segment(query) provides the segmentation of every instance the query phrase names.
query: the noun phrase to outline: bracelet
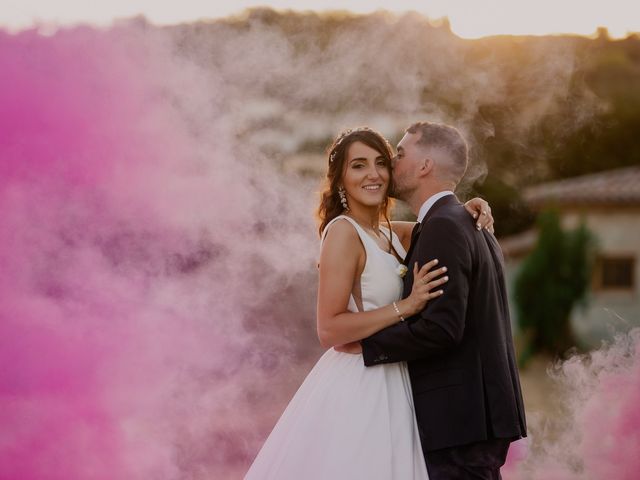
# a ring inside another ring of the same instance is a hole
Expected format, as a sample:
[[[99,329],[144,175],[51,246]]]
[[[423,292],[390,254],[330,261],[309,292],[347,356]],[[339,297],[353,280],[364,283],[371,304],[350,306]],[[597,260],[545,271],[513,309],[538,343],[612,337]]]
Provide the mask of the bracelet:
[[[393,307],[397,315],[401,321],[405,321],[405,318],[402,316],[398,306],[397,305],[395,301],[392,304]]]

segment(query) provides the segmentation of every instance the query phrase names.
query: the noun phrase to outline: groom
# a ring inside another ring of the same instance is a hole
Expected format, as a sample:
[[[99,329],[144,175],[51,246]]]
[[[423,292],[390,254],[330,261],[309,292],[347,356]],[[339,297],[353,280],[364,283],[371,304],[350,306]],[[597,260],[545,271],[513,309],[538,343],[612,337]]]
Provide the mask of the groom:
[[[398,146],[393,168],[394,196],[407,202],[419,219],[412,236],[411,246],[405,260],[410,272],[415,261],[420,266],[433,259],[439,259],[439,265],[447,267],[449,280],[444,286],[444,294],[430,301],[421,313],[361,341],[365,366],[408,361],[418,426],[430,480],[477,479],[500,479],[500,467],[504,464],[510,442],[526,436],[525,414],[513,346],[501,250],[494,236],[484,230],[479,234],[464,208],[453,193],[468,165],[468,147],[461,134],[454,127],[426,122],[410,125]],[[404,297],[408,296],[412,289],[413,275],[407,274],[404,280]]]

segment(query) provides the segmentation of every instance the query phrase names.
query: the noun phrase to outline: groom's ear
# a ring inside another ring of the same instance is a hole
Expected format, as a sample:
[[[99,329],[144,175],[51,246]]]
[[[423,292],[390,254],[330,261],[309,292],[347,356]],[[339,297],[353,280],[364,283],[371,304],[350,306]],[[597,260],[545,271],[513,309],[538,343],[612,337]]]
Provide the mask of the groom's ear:
[[[431,158],[426,156],[419,170],[420,177],[421,176],[425,176],[430,174],[433,170],[435,166],[435,161]]]

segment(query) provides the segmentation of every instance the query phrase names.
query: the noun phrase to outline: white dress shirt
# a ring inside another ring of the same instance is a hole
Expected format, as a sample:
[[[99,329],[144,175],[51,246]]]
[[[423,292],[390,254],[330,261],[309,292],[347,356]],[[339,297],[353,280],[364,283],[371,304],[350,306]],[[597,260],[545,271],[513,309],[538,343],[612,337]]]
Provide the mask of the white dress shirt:
[[[450,191],[442,191],[433,195],[426,200],[421,207],[417,219],[418,222],[422,222],[422,221],[430,209],[439,199],[448,195],[454,195],[454,192]]]

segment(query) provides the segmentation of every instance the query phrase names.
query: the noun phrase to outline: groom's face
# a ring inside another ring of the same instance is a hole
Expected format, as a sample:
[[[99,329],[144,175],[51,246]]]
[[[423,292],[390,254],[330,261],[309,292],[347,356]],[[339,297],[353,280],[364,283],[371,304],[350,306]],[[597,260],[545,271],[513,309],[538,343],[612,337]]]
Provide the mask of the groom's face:
[[[393,196],[401,200],[407,200],[411,194],[418,186],[418,180],[417,171],[424,162],[425,155],[422,148],[417,143],[420,138],[421,133],[406,133],[397,146],[397,153],[393,163],[393,177],[394,181],[393,190]]]

